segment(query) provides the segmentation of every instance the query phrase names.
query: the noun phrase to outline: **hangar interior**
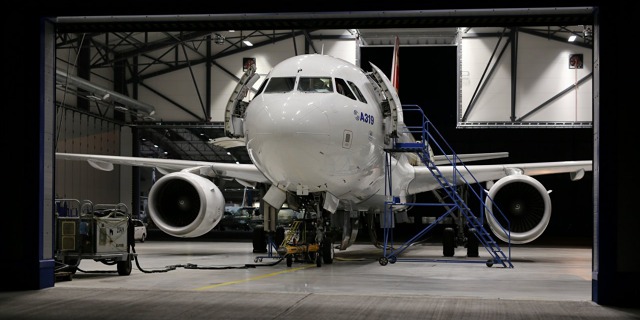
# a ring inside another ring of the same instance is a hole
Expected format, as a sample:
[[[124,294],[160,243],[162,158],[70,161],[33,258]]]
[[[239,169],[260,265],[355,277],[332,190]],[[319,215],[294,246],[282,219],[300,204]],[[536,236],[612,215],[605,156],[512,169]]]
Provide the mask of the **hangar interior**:
[[[58,61],[56,36],[66,34],[108,34],[136,32],[158,32],[168,34],[177,30],[217,32],[232,30],[330,30],[397,28],[437,28],[525,26],[576,26],[593,25],[593,64],[594,136],[598,144],[594,153],[594,193],[596,205],[593,209],[594,235],[592,278],[585,279],[592,282],[593,300],[598,303],[635,305],[638,285],[637,262],[632,253],[637,244],[634,227],[638,218],[631,209],[634,205],[633,189],[622,185],[622,181],[634,181],[638,171],[622,169],[628,158],[627,150],[619,147],[619,142],[633,135],[632,126],[628,126],[628,107],[633,105],[632,82],[619,81],[619,76],[627,73],[628,61],[619,58],[628,50],[624,35],[618,34],[619,26],[626,26],[632,20],[631,10],[616,3],[599,1],[600,8],[583,8],[587,13],[572,12],[547,14],[529,8],[503,9],[517,4],[482,3],[487,7],[494,5],[499,8],[473,12],[462,10],[440,11],[444,3],[419,3],[426,11],[390,11],[376,12],[375,16],[353,10],[332,15],[313,14],[309,15],[283,14],[259,16],[229,15],[168,16],[156,17],[149,15],[124,17],[117,14],[142,14],[156,12],[218,12],[213,3],[196,6],[154,3],[155,6],[111,3],[109,8],[99,7],[92,3],[76,2],[68,6],[58,3],[43,3],[40,10],[34,10],[31,5],[19,3],[17,10],[10,9],[7,16],[8,41],[33,44],[40,50],[7,50],[8,56],[18,63],[8,65],[8,71],[27,84],[14,86],[16,92],[6,103],[26,108],[14,108],[17,117],[29,118],[35,115],[38,121],[28,121],[27,125],[39,128],[26,131],[30,148],[24,148],[25,141],[12,141],[11,149],[27,150],[24,158],[29,172],[34,172],[38,179],[23,179],[27,190],[39,189],[37,194],[26,193],[28,198],[20,215],[10,215],[0,234],[5,243],[18,244],[8,246],[6,254],[12,258],[3,265],[2,270],[20,280],[18,284],[5,282],[3,288],[23,290],[53,287],[52,216],[53,197],[73,196],[96,199],[90,190],[98,189],[115,195],[105,201],[133,201],[140,191],[135,189],[138,171],[119,168],[112,183],[101,183],[110,177],[79,168],[73,178],[80,180],[88,177],[96,182],[86,184],[88,190],[78,195],[66,194],[53,196],[56,192],[65,190],[53,185],[60,180],[57,173],[54,179],[52,171],[61,167],[53,161],[57,147],[63,144],[57,135],[73,136],[74,129],[63,131],[58,117],[77,108],[65,106],[56,111],[58,93],[55,88]],[[111,112],[108,106],[104,112],[92,112],[88,106],[98,102],[86,102],[87,107],[76,115],[77,123],[84,122],[85,137],[65,139],[80,152],[89,149],[87,141],[104,143],[93,143],[95,153],[107,150],[116,154],[134,154],[138,148],[134,146],[136,132],[134,126],[120,125],[127,122],[124,110]],[[36,298],[59,292],[72,292],[63,290],[41,290],[37,292],[4,293],[2,312],[43,310],[49,316],[54,316],[51,306],[70,309],[83,303],[63,304],[58,302],[79,300],[54,298],[43,304],[16,306],[17,298],[34,303]],[[125,92],[125,69],[115,68],[113,77],[104,78],[115,82],[112,92],[94,96],[104,100],[120,98],[114,93]],[[121,108],[148,110],[148,102],[141,99],[134,85],[125,96],[133,98],[137,103],[126,99]],[[108,297],[124,297],[126,302],[117,306],[130,306],[141,298],[138,290],[131,297],[126,290],[108,291]],[[106,291],[92,288],[77,294],[92,301]],[[534,109],[564,90],[567,84],[533,103]],[[455,126],[458,117],[463,117],[461,106],[456,103],[449,110],[460,109],[460,113],[448,113]],[[521,310],[521,302],[515,307],[493,309],[497,312],[504,310]],[[266,3],[257,11],[272,12],[273,7]],[[77,60],[88,66],[92,56],[84,56]],[[477,134],[494,129],[484,128],[480,130],[458,130]],[[558,128],[556,132],[559,140],[568,131]],[[98,77],[85,75],[92,83],[102,81]],[[111,280],[101,276],[94,278],[103,284]],[[42,19],[41,13],[51,13],[52,19]],[[97,12],[114,14],[109,16],[91,16]],[[405,3],[397,3],[399,9],[413,6]],[[207,294],[206,301],[221,301]],[[133,192],[123,191],[129,185],[134,185]],[[517,112],[502,113],[523,115],[519,105]],[[178,48],[172,52],[177,57],[183,51]],[[501,301],[482,301],[502,306]],[[574,81],[581,81],[582,77],[574,75]],[[456,299],[455,306],[465,304]],[[558,303],[563,310],[567,304]],[[111,88],[108,81],[104,81],[107,88]],[[103,307],[107,299],[100,299]],[[535,310],[549,310],[544,306]],[[86,12],[88,16],[75,16]],[[515,101],[519,95],[511,95]],[[466,102],[460,105],[468,109]],[[288,310],[296,310],[290,304]],[[99,312],[105,309],[91,308]],[[535,147],[545,149],[547,145]],[[600,112],[601,104],[606,107]],[[111,122],[116,126],[109,129]]]
[[[424,19],[409,28],[381,28],[375,25],[341,24],[337,27],[324,26],[321,21],[302,29],[288,29],[284,22],[260,22],[261,29],[254,29],[252,23],[239,24],[217,20],[215,16],[205,18],[193,17],[198,23],[182,24],[177,21],[132,21],[94,17],[79,21],[73,17],[60,17],[56,19],[55,58],[56,152],[104,154],[236,163],[251,163],[242,142],[224,136],[224,114],[227,102],[248,63],[255,64],[262,80],[274,65],[291,56],[312,53],[335,56],[367,69],[373,56],[382,70],[390,72],[391,53],[396,35],[400,43],[400,69],[403,86],[411,82],[423,82],[425,77],[437,78],[422,57],[424,51],[411,55],[402,50],[448,47],[454,56],[455,82],[450,83],[455,101],[442,107],[442,112],[455,116],[455,129],[476,130],[522,128],[591,130],[593,121],[593,51],[594,35],[592,16],[583,9],[569,9],[563,14],[540,11],[537,17],[523,16],[507,24],[501,16],[488,14],[481,19],[470,19],[424,26]],[[96,203],[125,203],[135,216],[144,217],[145,200],[150,187],[163,173],[153,169],[116,166],[115,172],[101,172],[84,163],[55,161],[55,198],[88,199]],[[246,187],[234,181],[219,181],[228,206],[253,206],[261,197],[261,190]],[[261,80],[254,84],[253,93],[260,86]]]
[[[140,120],[151,105],[140,97],[142,89],[131,72],[117,65],[112,76],[96,77],[89,66],[93,58],[111,52],[105,47],[95,50],[96,56],[78,56],[78,64],[57,54],[58,35],[109,34],[110,39],[123,44],[131,33],[157,32],[167,35],[202,31],[206,34],[234,30],[342,30],[426,28],[495,27],[593,26],[593,132],[586,128],[595,140],[593,183],[594,207],[589,209],[593,219],[593,243],[592,268],[587,266],[581,286],[591,283],[592,298],[597,304],[636,307],[639,287],[638,261],[632,253],[638,245],[634,190],[627,185],[639,175],[629,162],[628,149],[619,145],[635,135],[635,128],[629,125],[629,110],[634,104],[633,81],[621,81],[629,77],[628,48],[627,32],[633,19],[633,9],[610,1],[573,1],[594,7],[564,8],[553,2],[537,2],[535,6],[549,5],[551,12],[538,11],[524,3],[492,2],[478,4],[486,9],[464,11],[464,4],[438,2],[370,4],[372,10],[386,8],[416,10],[363,12],[360,4],[342,2],[342,7],[355,11],[303,14],[275,13],[272,3],[261,2],[251,9],[264,14],[244,15],[246,3],[237,3],[238,11],[225,11],[216,3],[137,3],[116,1],[102,7],[89,2],[41,3],[36,10],[31,3],[19,2],[9,7],[5,21],[8,43],[30,44],[39,50],[6,50],[8,72],[18,84],[5,102],[19,119],[29,119],[23,132],[28,139],[10,139],[9,149],[19,150],[28,172],[38,178],[20,178],[25,187],[13,188],[11,195],[28,198],[16,214],[8,214],[0,235],[6,245],[6,260],[1,269],[12,279],[2,283],[3,290],[22,290],[2,293],[0,313],[16,318],[103,318],[107,313],[119,317],[131,317],[131,311],[145,312],[152,308],[166,318],[193,314],[187,310],[211,317],[212,313],[233,306],[244,309],[248,295],[255,297],[252,311],[270,312],[268,318],[308,317],[332,310],[336,318],[385,318],[406,316],[398,307],[408,306],[405,297],[378,296],[356,306],[352,301],[353,295],[336,295],[331,285],[326,295],[309,295],[305,286],[283,298],[283,282],[274,281],[274,295],[261,292],[209,293],[176,290],[168,283],[167,291],[157,292],[156,282],[147,278],[130,284],[145,284],[148,291],[126,290],[107,275],[91,276],[101,287],[111,282],[113,290],[96,287],[67,290],[47,289],[54,286],[53,271],[52,218],[54,197],[70,196],[107,202],[122,201],[138,204],[140,173],[133,169],[117,168],[116,174],[101,175],[87,167],[78,167],[75,174],[60,175],[53,169],[65,169],[53,161],[59,145],[70,151],[121,154],[137,154],[138,129],[126,115],[131,110],[140,109]],[[434,318],[488,318],[505,317],[505,311],[517,318],[536,318],[562,314],[566,318],[608,318],[603,314],[581,317],[586,310],[602,309],[591,303],[569,303],[563,301],[463,300],[456,297],[448,301],[419,298],[413,306],[426,306],[418,315],[434,314]],[[58,59],[84,66],[76,70],[83,78],[111,89],[92,98],[59,102],[56,86]],[[510,109],[500,118],[478,124],[483,130],[457,130],[479,136],[513,116],[526,114],[516,101],[521,93],[512,89]],[[452,126],[462,128],[469,123],[459,123],[468,109],[477,110],[471,94],[469,103],[453,103],[448,114]],[[548,94],[540,95],[528,110],[569,97],[561,94],[570,86],[566,83]],[[178,46],[173,51],[150,58],[171,67],[180,59],[162,59],[170,56],[177,57],[185,52]],[[283,279],[309,284],[303,271]],[[115,92],[127,93],[117,106],[101,105],[97,102],[123,98]],[[534,282],[540,276],[563,285],[536,268],[530,279]],[[509,143],[520,142],[510,129],[502,132]],[[567,131],[559,124],[553,132],[558,140],[562,140]],[[75,125],[63,124],[64,113],[75,114]],[[208,111],[195,109],[198,115],[187,121],[201,122]],[[431,280],[441,279],[449,270],[440,267]],[[282,308],[274,308],[265,298],[281,299]],[[84,183],[86,189],[72,193],[73,179],[79,184]],[[291,12],[301,8],[300,3],[287,3],[286,8]],[[393,279],[393,275],[366,275],[370,279]],[[574,69],[573,79],[576,84],[585,78]],[[550,262],[547,247],[537,257]],[[476,77],[462,69],[454,84],[462,77]],[[212,105],[198,87],[203,102],[195,105]],[[379,304],[383,307],[379,314],[366,307]],[[508,287],[520,287],[521,273]],[[545,150],[554,144],[533,145],[536,150]],[[346,280],[360,273],[339,273]],[[175,12],[175,16],[155,16],[151,14]],[[386,283],[393,296],[396,283]],[[574,109],[583,99],[578,95],[573,102]],[[479,283],[475,290],[483,291],[487,283]],[[424,273],[408,273],[424,280]],[[167,104],[182,105],[183,101],[173,100]],[[64,179],[69,186],[53,185]],[[419,286],[415,292],[424,292],[427,286]],[[335,277],[333,285],[346,283]],[[182,250],[191,248],[189,243],[182,243]],[[319,299],[328,302],[328,307],[318,304]],[[66,104],[85,104],[84,109]],[[481,146],[502,142],[495,139]],[[240,270],[240,277],[246,277],[246,270]],[[159,262],[168,257],[166,249]],[[535,136],[542,131],[530,129]],[[567,261],[560,251],[560,261]],[[468,275],[465,269],[457,275]],[[227,12],[210,16],[211,12]],[[237,248],[228,248],[233,255]],[[86,178],[93,182],[79,182]],[[569,130],[582,131],[572,126]]]

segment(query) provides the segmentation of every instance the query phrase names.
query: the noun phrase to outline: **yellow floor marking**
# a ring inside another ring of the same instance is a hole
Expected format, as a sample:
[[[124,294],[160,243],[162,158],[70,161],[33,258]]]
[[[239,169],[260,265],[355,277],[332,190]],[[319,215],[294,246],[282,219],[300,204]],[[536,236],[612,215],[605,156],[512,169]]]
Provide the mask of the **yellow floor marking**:
[[[306,269],[312,267],[316,267],[316,264],[295,268],[288,269],[272,273],[261,275],[254,277],[246,279],[226,282],[197,288],[194,290],[201,291],[218,287],[236,284],[270,277],[282,274],[296,271]]]

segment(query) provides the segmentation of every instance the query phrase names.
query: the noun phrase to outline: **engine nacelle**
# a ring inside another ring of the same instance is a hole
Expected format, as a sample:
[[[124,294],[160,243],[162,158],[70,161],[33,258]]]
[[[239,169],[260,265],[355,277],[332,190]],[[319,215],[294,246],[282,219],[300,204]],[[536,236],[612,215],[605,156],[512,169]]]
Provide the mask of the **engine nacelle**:
[[[174,172],[166,175],[153,184],[149,194],[148,208],[150,217],[158,228],[169,235],[188,238],[200,236],[208,232],[216,226],[223,216],[225,200],[219,188],[209,179],[187,172]]]
[[[548,191],[538,180],[526,175],[510,175],[499,180],[489,189],[489,193],[485,201],[487,221],[494,235],[503,241],[518,244],[528,243],[539,237],[547,227],[551,217],[551,202]],[[499,209],[494,208],[494,202]],[[508,225],[505,217],[509,221]]]

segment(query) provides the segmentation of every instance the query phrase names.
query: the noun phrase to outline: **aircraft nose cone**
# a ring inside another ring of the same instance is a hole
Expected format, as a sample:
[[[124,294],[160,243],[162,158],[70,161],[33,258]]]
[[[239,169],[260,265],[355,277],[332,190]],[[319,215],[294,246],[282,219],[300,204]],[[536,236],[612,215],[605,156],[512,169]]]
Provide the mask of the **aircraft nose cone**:
[[[302,177],[307,177],[309,172],[318,168],[324,161],[330,141],[330,125],[327,114],[328,108],[318,103],[289,96],[285,101],[277,101],[277,99],[263,99],[257,103],[253,103],[248,107],[244,124],[248,151],[255,165],[273,181],[285,182],[295,180],[303,184]]]
[[[301,139],[308,139],[315,135],[319,135],[323,140],[329,129],[329,121],[326,113],[328,108],[320,103],[303,100],[295,95],[283,101],[276,99],[264,99],[262,103],[252,104],[248,110],[245,122],[245,131],[250,139],[266,135],[273,137],[296,140]]]

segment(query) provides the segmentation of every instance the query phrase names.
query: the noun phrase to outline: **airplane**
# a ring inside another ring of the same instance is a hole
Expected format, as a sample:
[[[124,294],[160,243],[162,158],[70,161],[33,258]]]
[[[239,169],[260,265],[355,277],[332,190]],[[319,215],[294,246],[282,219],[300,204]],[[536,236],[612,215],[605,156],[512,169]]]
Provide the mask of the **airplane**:
[[[500,239],[515,244],[529,243],[542,235],[550,220],[552,207],[548,190],[532,176],[550,174],[569,173],[572,180],[581,179],[592,167],[592,160],[530,163],[470,165],[465,162],[507,157],[505,152],[469,154],[444,153],[436,155],[434,144],[424,145],[427,138],[416,135],[405,122],[403,107],[394,86],[381,70],[371,63],[372,71],[368,72],[347,61],[324,54],[304,54],[285,59],[270,71],[257,90],[252,87],[260,77],[253,64],[242,76],[232,94],[225,111],[225,131],[228,138],[244,142],[252,163],[244,164],[102,155],[56,153],[57,159],[88,161],[93,168],[108,171],[113,170],[115,164],[158,168],[164,175],[150,188],[148,200],[149,216],[159,229],[172,236],[188,238],[201,236],[213,229],[220,221],[224,211],[225,199],[213,180],[221,178],[236,180],[246,187],[266,186],[262,201],[265,218],[264,228],[254,232],[254,253],[256,249],[256,238],[274,231],[271,214],[286,205],[315,219],[316,237],[320,245],[319,254],[327,265],[334,260],[334,249],[344,250],[353,244],[363,220],[384,216],[388,209],[397,214],[406,213],[417,194],[445,189],[441,180],[457,182],[471,180],[470,184],[486,183],[487,198],[486,220],[493,234]],[[507,230],[493,214],[493,200],[506,193],[511,209],[506,211],[507,219],[516,218],[513,223],[523,222]],[[425,157],[409,152],[394,152],[395,145],[423,143]],[[469,240],[462,231],[467,226],[462,222],[457,224],[460,236],[456,235],[456,244]],[[331,228],[343,229],[334,244]],[[453,248],[450,241],[444,255],[451,256]],[[542,205],[527,206],[532,200]]]

